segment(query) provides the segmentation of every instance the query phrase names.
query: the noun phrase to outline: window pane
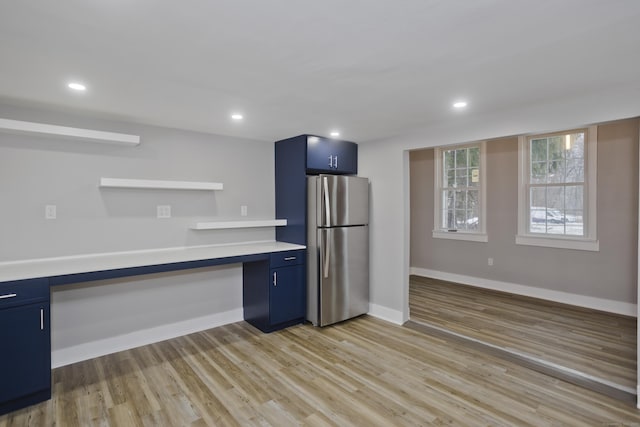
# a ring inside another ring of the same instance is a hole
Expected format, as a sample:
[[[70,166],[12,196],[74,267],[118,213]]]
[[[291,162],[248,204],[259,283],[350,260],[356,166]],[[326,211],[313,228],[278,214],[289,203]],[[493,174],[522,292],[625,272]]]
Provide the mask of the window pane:
[[[467,169],[456,169],[456,186],[459,187],[467,187]]]
[[[456,171],[452,169],[453,170],[448,170],[447,175],[447,177],[446,186],[450,188],[455,187],[455,175]]]
[[[473,148],[469,148],[468,152],[469,158],[469,167],[478,168],[480,165],[480,149],[479,147],[475,147]]]
[[[556,136],[548,138],[549,160],[560,160],[564,158],[564,141],[562,136]]]
[[[454,168],[455,166],[455,151],[451,150],[449,150],[444,152],[444,161],[443,170],[446,171]]]
[[[571,159],[566,162],[566,181],[564,182],[573,183],[580,182],[584,182],[584,159]]]
[[[455,208],[458,209],[466,209],[466,191],[456,191],[455,194]]]
[[[547,161],[543,162],[535,162],[531,164],[531,183],[546,183],[547,177]]]
[[[459,168],[466,168],[467,166],[467,150],[466,148],[464,149],[460,149],[456,150],[456,167]]]
[[[583,220],[584,204],[583,196],[584,188],[583,186],[567,186],[565,193],[565,209],[566,231],[567,234],[580,236],[584,235],[584,224]]]
[[[537,139],[531,140],[531,161],[547,161],[547,138]]]
[[[564,159],[560,161],[553,161],[549,162],[548,166],[548,170],[547,183],[560,183],[565,182],[565,164]]]
[[[478,212],[474,210],[468,210],[467,213],[467,217],[466,222],[467,230],[474,230],[472,231],[478,230],[479,226],[479,221]]]
[[[566,158],[571,159],[584,159],[584,133],[580,133],[570,134],[568,143],[565,135],[565,148],[566,152],[565,154]]]
[[[466,230],[466,211],[464,210],[456,210],[455,213],[456,224],[455,228],[458,229]]]
[[[467,192],[467,208],[470,209],[479,210],[479,191],[477,190],[470,190],[468,191]]]
[[[443,216],[443,228],[448,229],[454,229],[455,227],[455,221],[454,210],[452,209],[448,209],[450,210],[445,210]]]

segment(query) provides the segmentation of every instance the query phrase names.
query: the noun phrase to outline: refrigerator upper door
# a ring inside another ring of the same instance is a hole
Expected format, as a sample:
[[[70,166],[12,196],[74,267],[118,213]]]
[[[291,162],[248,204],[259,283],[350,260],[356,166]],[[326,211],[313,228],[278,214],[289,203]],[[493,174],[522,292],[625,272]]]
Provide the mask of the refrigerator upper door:
[[[323,326],[351,318],[368,312],[369,306],[369,247],[368,226],[324,228],[317,229],[319,260],[318,264],[319,282],[319,326]]]
[[[356,225],[364,225],[368,224],[369,204],[369,184],[367,178],[348,176],[326,175],[320,175],[316,181],[317,211],[317,227],[330,227]]]

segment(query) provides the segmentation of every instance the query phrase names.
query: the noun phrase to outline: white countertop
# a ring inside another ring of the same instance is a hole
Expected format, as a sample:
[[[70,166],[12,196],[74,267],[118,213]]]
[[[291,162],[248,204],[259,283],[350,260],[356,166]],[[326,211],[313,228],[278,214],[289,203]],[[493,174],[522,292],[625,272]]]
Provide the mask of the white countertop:
[[[302,245],[273,241],[264,241],[260,242],[248,242],[236,244],[181,247],[158,249],[90,254],[4,262],[0,262],[0,282],[43,277],[49,277],[72,274],[165,264],[259,254],[302,249],[307,248]]]

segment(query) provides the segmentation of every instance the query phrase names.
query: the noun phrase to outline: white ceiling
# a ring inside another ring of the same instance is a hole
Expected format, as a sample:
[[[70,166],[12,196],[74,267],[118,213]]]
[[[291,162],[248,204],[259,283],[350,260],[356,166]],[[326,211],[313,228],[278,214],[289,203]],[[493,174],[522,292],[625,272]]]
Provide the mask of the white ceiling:
[[[640,86],[640,0],[177,0],[0,0],[0,101],[55,106],[144,123],[271,141],[303,133],[325,135],[338,128],[343,138],[359,142],[405,133],[415,128],[465,115],[483,114],[592,92]],[[88,89],[84,94],[70,93],[65,84],[73,79],[87,83]],[[453,111],[451,103],[462,97],[470,102],[466,111]],[[242,123],[232,122],[228,116],[237,110],[246,116]]]

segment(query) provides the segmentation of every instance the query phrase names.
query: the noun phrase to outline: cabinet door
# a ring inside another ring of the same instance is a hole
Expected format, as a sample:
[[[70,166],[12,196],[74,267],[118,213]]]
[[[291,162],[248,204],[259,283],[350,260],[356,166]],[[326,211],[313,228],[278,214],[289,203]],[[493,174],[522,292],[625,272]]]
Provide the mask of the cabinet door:
[[[271,270],[270,297],[270,323],[273,325],[305,317],[305,292],[304,269],[302,265],[295,265],[297,266],[283,267]]]
[[[50,372],[49,303],[44,304],[31,304],[0,310],[0,342],[2,346],[0,353],[0,403],[6,402],[50,388]]]
[[[307,136],[307,172],[312,173],[350,174],[357,174],[357,144],[347,141],[335,140],[312,136]]]

